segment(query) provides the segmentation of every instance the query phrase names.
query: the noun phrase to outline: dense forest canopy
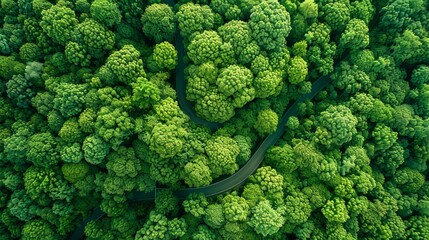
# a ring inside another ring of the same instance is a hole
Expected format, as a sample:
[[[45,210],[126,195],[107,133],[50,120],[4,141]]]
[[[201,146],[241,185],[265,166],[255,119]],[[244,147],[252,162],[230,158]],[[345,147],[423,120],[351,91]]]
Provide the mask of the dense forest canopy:
[[[142,240],[171,239],[213,240],[294,239],[429,239],[429,32],[429,0],[184,0],[176,1],[144,0],[0,0],[0,239],[66,239],[97,206],[106,214],[103,218],[91,221],[83,228],[86,239],[129,239]],[[312,99],[299,102],[295,116],[288,118],[282,138],[267,150],[262,164],[243,185],[214,197],[207,197],[202,193],[192,193],[183,201],[173,194],[175,190],[209,185],[235,173],[246,163],[264,139],[278,129],[284,112],[300,97],[311,92],[315,81],[327,75],[331,82]],[[153,202],[129,201],[133,191],[149,192],[160,187]],[[187,102],[197,116],[192,118],[178,105]],[[176,80],[186,84],[184,99],[179,97]],[[218,126],[196,123],[197,117]]]

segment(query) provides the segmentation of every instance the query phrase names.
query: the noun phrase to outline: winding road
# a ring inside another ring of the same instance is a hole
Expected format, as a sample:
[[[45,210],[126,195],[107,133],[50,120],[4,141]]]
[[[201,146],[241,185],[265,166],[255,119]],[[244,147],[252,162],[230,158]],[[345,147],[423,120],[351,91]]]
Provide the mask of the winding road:
[[[308,99],[312,99],[315,95],[328,85],[330,81],[330,75],[320,77],[320,78],[312,84],[312,90],[310,93],[303,95],[293,103],[283,115],[276,131],[264,140],[253,154],[247,163],[234,174],[222,180],[207,186],[195,188],[188,188],[175,191],[174,194],[180,199],[185,199],[190,193],[202,193],[207,197],[214,196],[230,190],[243,184],[252,173],[254,173],[261,163],[268,148],[275,144],[285,131],[285,125],[289,118],[297,114],[298,108],[298,104]],[[192,107],[192,105],[186,98],[186,84],[184,74],[185,64],[183,60],[185,55],[185,51],[179,31],[177,31],[175,43],[178,54],[178,66],[176,69],[176,88],[179,104],[183,112],[189,116],[191,120],[198,124],[204,125],[213,130],[219,129],[222,125],[218,123],[213,123],[198,117]],[[90,216],[86,218],[76,230],[70,236],[69,240],[78,240],[84,237],[84,229],[87,223],[91,221],[97,221],[106,214],[99,208],[95,208]],[[161,187],[150,192],[142,192],[136,191],[132,193],[129,200],[134,201],[154,201],[157,191],[162,189]],[[174,7],[174,0],[164,0],[164,3]]]

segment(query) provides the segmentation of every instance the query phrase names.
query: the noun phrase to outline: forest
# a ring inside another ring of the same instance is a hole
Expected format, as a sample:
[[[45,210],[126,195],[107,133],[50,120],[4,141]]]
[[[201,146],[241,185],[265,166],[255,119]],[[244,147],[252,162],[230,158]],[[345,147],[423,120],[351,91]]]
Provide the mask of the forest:
[[[0,240],[79,240],[256,240],[311,239],[320,240],[387,239],[428,240],[429,233],[429,0],[0,0]]]

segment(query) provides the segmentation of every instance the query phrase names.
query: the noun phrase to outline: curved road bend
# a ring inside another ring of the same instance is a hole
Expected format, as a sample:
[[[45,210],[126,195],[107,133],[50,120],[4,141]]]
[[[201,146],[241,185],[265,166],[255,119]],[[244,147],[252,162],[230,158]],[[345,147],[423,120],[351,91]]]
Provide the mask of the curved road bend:
[[[277,141],[284,133],[286,123],[290,117],[296,115],[298,108],[298,103],[302,102],[307,99],[311,100],[314,96],[329,84],[330,80],[329,75],[320,78],[312,84],[312,90],[310,93],[303,95],[293,103],[289,109],[283,115],[276,131],[265,139],[254,153],[247,163],[234,174],[220,181],[204,187],[192,188],[188,188],[175,191],[174,194],[180,199],[185,199],[190,193],[202,193],[208,197],[217,195],[232,189],[243,184],[247,179],[259,166],[263,160],[266,151],[270,146],[274,145]],[[186,98],[185,90],[186,86],[184,78],[184,72],[185,64],[183,60],[185,52],[181,36],[177,32],[175,43],[178,54],[178,66],[176,70],[176,89],[179,102],[181,108],[195,123],[205,125],[214,131],[223,125],[207,121],[196,116],[191,104]],[[93,214],[86,218],[76,230],[70,236],[69,240],[78,240],[84,237],[84,229],[87,223],[91,221],[96,221],[102,218],[106,214],[98,207],[93,210]],[[136,191],[132,193],[130,201],[150,201],[155,200],[156,190],[149,192],[142,192]],[[174,0],[164,0],[164,3],[174,6]]]
[[[329,84],[330,80],[330,76],[328,75],[319,78],[317,81],[312,84],[312,90],[310,93],[303,95],[293,103],[289,109],[283,115],[276,131],[265,139],[254,153],[248,162],[234,174],[220,181],[207,186],[195,188],[188,188],[175,191],[174,194],[180,199],[185,199],[189,194],[197,192],[203,194],[208,197],[217,195],[232,189],[243,184],[252,173],[255,172],[263,160],[266,150],[271,146],[275,144],[285,131],[285,125],[289,118],[297,114],[298,104],[308,99],[310,100],[319,92]],[[87,217],[79,227],[75,230],[69,240],[77,240],[84,236],[84,228],[87,223],[92,220],[96,221],[105,215],[99,208],[95,208],[93,215]],[[143,192],[135,191],[130,198],[131,201],[151,201],[155,199],[156,192],[155,191],[148,192]]]
[[[207,186],[195,188],[188,188],[174,191],[174,194],[180,199],[185,199],[189,194],[197,192],[202,193],[207,197],[214,196],[230,190],[244,183],[250,175],[254,173],[261,163],[268,148],[275,144],[284,133],[285,131],[285,125],[289,118],[297,114],[298,104],[306,100],[311,100],[315,95],[329,84],[330,80],[329,75],[321,77],[315,82],[313,84],[311,92],[302,96],[292,104],[290,108],[285,112],[280,121],[276,131],[264,140],[253,154],[247,163],[234,174],[222,180]],[[155,191],[149,192],[148,193],[135,191],[130,199],[133,201],[146,201],[155,199]],[[163,188],[157,188],[161,190]]]

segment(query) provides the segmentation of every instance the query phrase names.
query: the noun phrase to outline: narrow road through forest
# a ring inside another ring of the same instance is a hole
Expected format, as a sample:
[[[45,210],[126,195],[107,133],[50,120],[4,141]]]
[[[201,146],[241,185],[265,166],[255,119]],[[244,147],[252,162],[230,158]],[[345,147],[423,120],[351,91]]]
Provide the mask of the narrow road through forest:
[[[296,115],[298,108],[298,103],[302,102],[306,100],[310,100],[319,92],[329,84],[331,76],[327,75],[320,78],[312,84],[312,91],[302,96],[294,102],[284,114],[280,120],[276,131],[264,140],[253,154],[247,163],[234,174],[220,181],[214,183],[207,186],[195,188],[187,188],[174,191],[174,194],[180,199],[185,199],[190,193],[202,193],[207,197],[214,196],[223,193],[243,184],[250,175],[254,173],[261,163],[268,148],[275,144],[285,131],[285,125],[290,117]],[[185,64],[183,60],[185,56],[185,51],[178,28],[175,38],[175,46],[178,52],[178,65],[176,69],[176,89],[179,104],[183,112],[189,116],[191,121],[208,127],[213,130],[220,128],[222,124],[210,122],[198,117],[192,107],[192,105],[186,98],[186,83],[184,74]],[[69,240],[77,240],[84,237],[84,229],[87,223],[91,221],[96,221],[102,218],[106,214],[99,208],[95,208],[90,216],[86,218],[76,230],[70,236]],[[133,192],[129,200],[134,201],[154,201],[157,190],[162,190],[162,187],[150,192],[141,192],[137,191]],[[174,8],[174,0],[164,0],[163,2]]]

